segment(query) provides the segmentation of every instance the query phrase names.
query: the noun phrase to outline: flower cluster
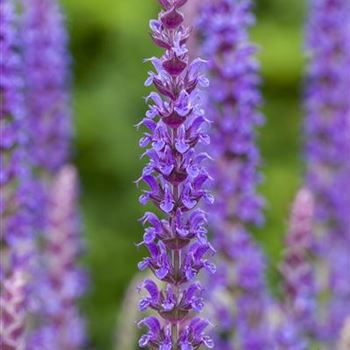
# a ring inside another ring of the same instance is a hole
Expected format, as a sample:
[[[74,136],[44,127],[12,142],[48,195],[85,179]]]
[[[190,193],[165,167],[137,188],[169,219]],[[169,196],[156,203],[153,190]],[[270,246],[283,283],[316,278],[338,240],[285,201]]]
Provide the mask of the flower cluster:
[[[213,184],[217,199],[210,213],[210,221],[213,232],[214,247],[218,250],[218,274],[208,281],[209,286],[216,285],[213,293],[215,313],[221,326],[221,349],[231,349],[237,346],[241,349],[269,349],[269,332],[265,313],[268,302],[267,288],[264,281],[265,259],[262,253],[247,232],[247,224],[261,225],[263,221],[261,210],[263,201],[256,191],[257,186],[262,179],[258,170],[260,157],[255,143],[256,135],[256,127],[264,121],[258,110],[261,98],[258,88],[259,81],[258,64],[255,58],[256,47],[249,42],[248,29],[255,22],[251,10],[252,1],[242,0],[221,0],[219,1],[206,1],[202,4],[198,28],[198,33],[202,40],[200,49],[204,57],[209,60],[208,69],[211,82],[210,92],[207,97],[207,114],[213,123],[211,155],[215,160],[212,167]],[[217,302],[217,293],[229,294],[229,304]],[[234,300],[236,304],[235,308],[231,307]]]
[[[316,233],[316,254],[322,260],[329,271],[328,282],[319,286],[319,293],[323,294],[330,290],[330,296],[328,305],[329,311],[326,319],[321,320],[319,327],[319,337],[333,342],[338,335],[345,317],[350,314],[350,281],[347,277],[350,266],[348,247],[350,246],[350,124],[350,100],[349,96],[350,86],[350,2],[341,0],[311,0],[307,37],[307,45],[310,56],[305,106],[306,111],[305,130],[307,170],[307,185],[312,191],[315,197]]]
[[[141,220],[145,228],[143,243],[151,255],[139,263],[140,270],[151,269],[159,280],[166,284],[161,291],[153,281],[147,279],[142,286],[150,294],[140,301],[140,310],[153,309],[158,312],[160,319],[154,316],[143,319],[138,325],[148,327],[148,333],[142,336],[139,342],[139,346],[154,349],[198,349],[202,344],[212,349],[212,339],[203,332],[209,323],[193,315],[203,308],[203,290],[196,277],[202,268],[211,272],[215,272],[215,266],[207,259],[215,252],[206,237],[206,213],[197,207],[202,198],[209,203],[213,203],[213,198],[203,186],[210,178],[202,164],[209,156],[196,150],[197,143],[208,144],[209,140],[206,130],[207,121],[200,103],[200,94],[197,86],[207,87],[209,81],[199,72],[204,61],[196,58],[190,64],[186,44],[191,31],[183,25],[184,17],[180,9],[188,0],[160,0],[163,9],[160,13],[159,18],[150,22],[151,33],[154,43],[166,51],[161,58],[153,57],[147,60],[153,64],[155,71],[151,71],[145,85],[154,85],[158,92],[151,92],[146,99],[149,103],[149,110],[141,123],[148,129],[140,141],[140,147],[149,147],[144,154],[149,160],[140,179],[148,187],[140,197],[140,203],[145,204],[150,200],[164,217],[160,218],[155,213],[147,212]]]
[[[71,166],[65,166],[58,174],[53,182],[49,199],[48,218],[46,237],[43,243],[45,247],[44,254],[44,259],[46,266],[45,273],[35,277],[38,285],[36,292],[42,308],[40,315],[41,319],[41,327],[34,333],[32,341],[33,348],[48,349],[80,349],[85,339],[84,325],[75,304],[84,291],[85,279],[84,273],[76,266],[81,247],[77,207],[77,175],[75,169]]]
[[[310,191],[306,189],[301,189],[297,195],[292,209],[289,228],[289,232],[286,238],[286,250],[283,263],[281,267],[281,271],[284,281],[284,298],[283,311],[284,321],[278,332],[279,333],[277,339],[280,347],[284,349],[308,349],[308,338],[311,334],[312,327],[316,305],[316,295],[313,268],[310,259],[310,254],[312,249],[313,241],[312,223],[314,211],[314,206],[313,197]]]

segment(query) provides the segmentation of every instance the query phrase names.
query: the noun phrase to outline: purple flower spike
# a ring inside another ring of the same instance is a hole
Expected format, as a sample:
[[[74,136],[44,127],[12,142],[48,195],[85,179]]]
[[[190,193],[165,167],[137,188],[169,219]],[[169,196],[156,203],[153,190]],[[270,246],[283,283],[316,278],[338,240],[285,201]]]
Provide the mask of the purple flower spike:
[[[286,250],[281,270],[284,280],[284,304],[282,310],[284,319],[278,331],[277,340],[280,347],[284,349],[309,349],[308,338],[311,334],[314,315],[316,308],[316,293],[313,267],[310,259],[313,242],[312,224],[314,212],[314,202],[313,197],[310,191],[306,189],[301,189],[297,195],[292,210],[289,227],[289,232],[286,238]]]
[[[26,316],[25,307],[25,280],[23,272],[19,270],[15,270],[12,275],[5,279],[2,288],[0,299],[0,347],[4,350],[21,350],[25,349],[25,314]]]
[[[217,274],[208,280],[208,286],[212,291],[212,306],[215,321],[218,325],[214,328],[217,349],[272,350],[271,335],[267,318],[267,310],[270,299],[264,277],[266,265],[265,256],[248,233],[248,225],[261,225],[263,221],[262,211],[263,201],[256,190],[262,178],[258,170],[260,158],[255,142],[256,138],[256,127],[262,123],[262,117],[258,110],[261,98],[258,88],[259,79],[258,64],[255,58],[255,47],[248,41],[248,28],[255,22],[251,10],[252,1],[247,0],[226,0],[208,1],[201,3],[197,32],[202,39],[200,50],[205,58],[209,60],[208,67],[211,84],[207,99],[207,111],[209,119],[213,121],[212,144],[210,155],[214,160],[211,173],[217,200],[210,212],[211,216],[209,222],[213,231],[214,241],[213,245],[218,252],[217,260],[218,269]]]
[[[76,266],[81,247],[77,209],[77,175],[75,169],[71,166],[66,166],[59,172],[52,185],[49,201],[47,233],[44,243],[45,247],[44,258],[45,265],[39,272],[40,276],[35,276],[37,284],[36,295],[39,300],[40,307],[41,327],[34,333],[32,341],[32,348],[59,350],[64,349],[81,349],[85,340],[84,323],[76,307],[77,299],[82,295],[86,282],[85,274]]]
[[[27,91],[28,116],[30,122],[31,138],[31,153],[35,166],[51,173],[55,172],[67,162],[69,150],[69,143],[72,132],[67,84],[69,78],[68,74],[69,58],[67,51],[67,36],[64,29],[63,20],[60,8],[56,0],[27,0],[23,2],[24,11],[23,38],[25,71]]]
[[[317,318],[318,322],[317,331],[320,340],[327,340],[335,349],[335,343],[345,318],[350,315],[350,281],[349,277],[350,265],[349,250],[350,242],[350,82],[350,2],[345,0],[309,0],[309,22],[307,28],[307,50],[310,58],[307,73],[307,82],[305,106],[305,148],[307,167],[306,183],[315,196],[315,252],[319,260],[320,270],[329,272],[318,286],[320,295],[329,295],[329,300],[321,304],[319,310],[329,309]]]
[[[204,62],[199,59],[190,62],[186,44],[189,38],[190,30],[184,26],[184,17],[180,10],[187,0],[161,0],[161,4],[164,9],[160,12],[159,19],[150,21],[151,35],[155,44],[166,50],[161,58],[153,57],[145,61],[151,62],[156,71],[151,71],[145,85],[149,86],[154,85],[158,92],[151,92],[146,99],[149,109],[144,120],[140,124],[145,126],[147,130],[140,141],[140,147],[151,147],[143,154],[149,158],[139,182],[143,182],[146,187],[140,197],[140,203],[152,202],[157,209],[158,214],[147,212],[141,220],[145,228],[143,243],[151,254],[138,264],[140,271],[149,268],[159,280],[164,282],[164,288],[160,288],[153,280],[147,280],[139,287],[144,294],[139,305],[139,310],[154,309],[160,317],[151,316],[142,320],[138,326],[148,328],[148,332],[142,336],[139,342],[140,347],[165,350],[178,349],[184,350],[197,349],[202,345],[212,349],[214,343],[204,332],[208,322],[193,317],[204,307],[203,289],[196,279],[199,273],[203,268],[211,273],[215,273],[215,267],[209,260],[214,252],[206,237],[206,213],[198,207],[202,199],[208,202],[212,202],[212,197],[204,187],[209,177],[203,165],[208,156],[197,151],[198,143],[207,144],[209,140],[206,130],[208,124],[201,106],[198,86],[205,86],[207,82],[200,72]]]

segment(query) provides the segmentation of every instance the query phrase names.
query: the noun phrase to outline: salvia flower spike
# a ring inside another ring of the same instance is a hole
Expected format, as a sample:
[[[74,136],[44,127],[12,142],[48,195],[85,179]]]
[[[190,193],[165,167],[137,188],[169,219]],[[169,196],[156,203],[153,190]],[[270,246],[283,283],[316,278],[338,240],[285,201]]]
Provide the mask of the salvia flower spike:
[[[313,243],[313,237],[312,224],[314,212],[314,200],[312,194],[309,190],[304,188],[299,191],[297,195],[292,209],[289,227],[289,231],[286,238],[286,250],[283,262],[280,269],[284,280],[284,297],[282,310],[283,320],[280,328],[278,332],[277,340],[280,347],[284,349],[309,349],[309,337],[311,333],[316,305],[315,277],[312,263],[310,259]]]
[[[329,308],[326,317],[318,314],[318,335],[320,339],[327,340],[333,344],[338,336],[344,320],[350,313],[350,281],[348,274],[350,263],[348,248],[350,244],[350,85],[350,2],[342,0],[310,0],[309,13],[309,20],[307,28],[307,48],[310,57],[307,72],[307,83],[305,106],[306,117],[305,122],[306,157],[307,165],[307,185],[315,196],[315,211],[316,255],[322,263],[321,271],[329,271],[328,279],[324,277],[318,287],[321,295],[330,294],[329,303],[322,303],[319,309]]]
[[[84,323],[75,304],[83,292],[85,284],[85,274],[77,265],[82,245],[80,238],[80,229],[77,206],[78,194],[78,183],[76,171],[73,166],[65,166],[58,174],[52,184],[49,200],[47,233],[44,243],[45,247],[44,254],[45,266],[39,271],[40,275],[36,277],[37,288],[36,292],[42,308],[41,313],[41,326],[34,333],[32,341],[32,348],[60,350],[65,349],[78,350],[83,346],[85,339]]]
[[[203,1],[197,31],[202,40],[201,53],[209,61],[208,68],[211,83],[207,99],[207,114],[213,122],[212,133],[212,145],[209,152],[213,159],[211,172],[216,198],[214,205],[210,212],[210,222],[214,237],[214,247],[218,252],[217,257],[218,273],[207,282],[213,291],[213,311],[217,321],[216,333],[218,349],[271,349],[271,334],[266,317],[269,298],[264,276],[266,261],[263,253],[247,231],[248,224],[259,225],[263,223],[262,209],[263,200],[257,193],[257,186],[261,180],[259,169],[260,156],[256,144],[256,129],[264,120],[258,110],[261,100],[258,84],[260,79],[258,70],[259,66],[255,58],[256,48],[249,41],[248,30],[255,21],[251,11],[252,2],[244,0]]]
[[[145,295],[140,302],[140,310],[153,309],[159,315],[146,317],[139,322],[139,326],[149,330],[139,339],[139,346],[151,349],[173,350],[197,349],[202,345],[213,349],[212,339],[204,332],[210,323],[196,316],[203,307],[203,290],[196,276],[203,268],[211,273],[215,272],[215,266],[208,260],[214,252],[206,237],[206,213],[197,206],[202,199],[209,203],[213,202],[213,198],[203,186],[210,178],[202,163],[207,160],[208,155],[197,150],[198,143],[209,144],[209,138],[206,131],[208,122],[203,111],[198,86],[206,87],[209,81],[200,73],[204,61],[198,58],[190,62],[186,43],[190,34],[190,29],[184,26],[184,17],[180,10],[187,0],[161,0],[162,9],[157,20],[150,20],[151,36],[155,44],[166,51],[161,58],[153,57],[147,60],[153,65],[155,71],[150,71],[145,86],[153,86],[158,90],[150,93],[146,100],[149,104],[149,109],[140,125],[144,125],[148,129],[140,141],[140,146],[146,148],[144,155],[149,160],[139,181],[147,186],[140,198],[142,205],[151,202],[157,208],[156,212],[146,212],[141,220],[146,229],[142,243],[149,250],[149,256],[139,263],[140,271],[148,268],[153,271],[156,278],[164,283],[164,288],[159,288],[152,279],[145,280],[140,289],[144,291]]]

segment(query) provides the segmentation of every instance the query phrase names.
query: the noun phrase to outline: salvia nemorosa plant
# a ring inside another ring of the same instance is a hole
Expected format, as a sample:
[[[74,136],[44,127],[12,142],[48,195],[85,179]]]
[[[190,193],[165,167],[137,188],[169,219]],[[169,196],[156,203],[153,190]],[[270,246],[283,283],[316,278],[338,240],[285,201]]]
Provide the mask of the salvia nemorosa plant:
[[[32,349],[38,348],[42,349],[73,350],[81,349],[85,339],[84,323],[76,307],[76,302],[84,290],[85,278],[83,271],[77,267],[77,260],[81,252],[80,227],[77,209],[78,191],[78,181],[75,169],[71,166],[64,166],[54,180],[51,186],[48,207],[48,223],[46,227],[46,235],[43,243],[44,247],[43,257],[46,267],[43,274],[37,277],[35,282],[39,285],[36,289],[37,296],[41,302],[41,308],[40,316],[41,326],[34,332]]]
[[[310,348],[310,339],[315,310],[316,310],[316,296],[314,271],[311,259],[311,254],[313,243],[312,223],[314,212],[314,202],[313,197],[310,191],[306,189],[301,189],[298,193],[292,208],[289,226],[289,231],[285,239],[286,249],[283,262],[280,269],[284,283],[284,298],[281,306],[282,318],[277,334],[276,341],[280,350],[306,350]]]
[[[216,333],[218,349],[271,349],[271,333],[266,319],[269,300],[264,274],[266,261],[263,252],[253,240],[249,232],[248,225],[260,226],[263,222],[262,210],[263,200],[257,193],[257,186],[261,180],[259,170],[260,156],[256,144],[256,128],[262,123],[263,118],[258,109],[261,102],[261,97],[258,87],[260,79],[258,62],[255,57],[256,48],[249,40],[249,29],[254,23],[254,17],[251,10],[252,2],[248,0],[220,0],[216,1],[205,1],[201,4],[200,15],[197,32],[201,40],[200,49],[204,58],[208,60],[208,72],[211,83],[207,98],[207,116],[213,121],[212,134],[212,142],[209,153],[214,159],[211,172],[216,200],[210,211],[210,225],[213,232],[214,247],[218,252],[217,260],[218,270],[217,274],[208,280],[208,284],[213,291],[212,295],[214,312],[217,324]],[[220,304],[220,294],[226,295]]]
[[[305,107],[306,116],[305,129],[307,172],[307,184],[315,196],[315,252],[322,266],[319,270],[327,276],[321,276],[318,285],[321,305],[319,309],[327,311],[316,316],[317,320],[316,332],[319,338],[331,342],[334,347],[334,342],[346,317],[350,315],[350,280],[349,276],[350,264],[349,249],[350,241],[350,82],[350,2],[346,0],[310,0],[307,39],[307,47],[310,57],[307,72],[307,83]],[[325,303],[325,295],[329,295]]]
[[[206,213],[197,206],[202,199],[208,202],[213,202],[212,196],[203,187],[209,176],[202,164],[209,156],[205,153],[199,153],[197,143],[208,144],[209,140],[206,130],[208,122],[205,117],[200,101],[199,86],[206,87],[209,81],[199,72],[204,61],[198,58],[189,63],[189,56],[186,44],[190,34],[190,29],[184,26],[184,17],[180,9],[188,0],[160,0],[162,9],[157,20],[150,20],[151,35],[154,43],[165,51],[161,58],[152,57],[146,61],[153,64],[155,71],[151,71],[145,85],[155,87],[158,92],[151,92],[145,101],[150,102],[148,112],[141,123],[148,129],[140,141],[140,147],[148,147],[144,154],[149,160],[144,169],[140,180],[149,187],[140,198],[142,205],[150,201],[156,206],[156,212],[146,212],[141,220],[145,227],[143,243],[151,254],[138,264],[141,270],[148,268],[152,270],[156,278],[164,283],[162,289],[151,279],[145,280],[141,287],[149,294],[141,300],[139,306],[141,311],[151,308],[159,315],[147,317],[139,322],[139,327],[148,327],[148,332],[140,338],[139,345],[151,349],[175,350],[197,349],[202,345],[213,349],[213,341],[204,331],[210,323],[196,315],[203,309],[203,289],[197,277],[202,267],[212,273],[216,267],[206,258],[213,254],[213,249],[206,237]]]

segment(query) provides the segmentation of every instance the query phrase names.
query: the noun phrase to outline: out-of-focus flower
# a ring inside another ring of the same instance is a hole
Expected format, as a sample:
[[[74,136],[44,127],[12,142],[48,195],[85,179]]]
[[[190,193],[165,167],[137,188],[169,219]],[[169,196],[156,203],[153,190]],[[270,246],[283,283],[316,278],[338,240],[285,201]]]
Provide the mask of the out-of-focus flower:
[[[213,231],[213,240],[215,248],[218,252],[217,260],[218,270],[217,274],[208,280],[208,288],[212,288],[212,305],[217,325],[215,329],[218,349],[271,349],[272,334],[266,319],[269,297],[264,277],[266,264],[264,254],[248,233],[248,225],[259,225],[263,224],[262,208],[263,200],[257,193],[257,186],[261,180],[259,169],[260,156],[256,144],[256,129],[264,120],[258,110],[261,100],[258,85],[260,81],[259,72],[259,65],[255,57],[256,49],[249,41],[248,30],[254,22],[254,17],[251,11],[252,2],[244,0],[221,0],[217,1],[204,1],[201,6],[197,32],[201,40],[200,51],[208,61],[208,70],[211,83],[207,96],[207,111],[209,119],[213,121],[212,142],[209,154],[214,159],[211,174],[217,200],[210,212],[210,224]],[[220,303],[217,294],[225,294],[227,303]]]
[[[23,5],[23,47],[26,87],[26,100],[28,107],[28,116],[31,135],[31,155],[34,165],[42,171],[44,170],[53,173],[60,169],[67,161],[69,152],[70,140],[72,133],[69,100],[69,90],[67,85],[69,81],[69,55],[67,49],[67,37],[60,7],[57,0],[24,0]]]
[[[310,338],[316,307],[316,293],[313,267],[310,259],[313,242],[313,235],[312,226],[314,211],[314,202],[313,197],[310,191],[306,189],[301,189],[298,193],[294,202],[290,218],[289,231],[286,238],[286,250],[283,262],[280,269],[284,280],[284,288],[282,309],[283,317],[280,327],[277,333],[277,342],[279,347],[286,350],[299,349],[309,349],[309,336]]]
[[[32,337],[32,348],[44,350],[80,349],[85,341],[84,322],[80,315],[76,305],[78,299],[82,294],[86,285],[84,272],[77,265],[79,255],[82,247],[81,242],[77,206],[78,193],[77,188],[78,184],[76,170],[71,166],[66,166],[60,171],[52,184],[49,200],[47,232],[43,243],[44,247],[43,260],[45,264],[37,273],[41,275],[35,275],[35,280],[38,285],[36,289],[36,296],[39,300],[40,310],[39,319],[40,325]]]
[[[327,311],[316,316],[317,322],[316,331],[319,338],[331,342],[334,346],[345,318],[350,315],[350,280],[347,275],[350,268],[349,248],[350,242],[350,83],[350,2],[342,0],[310,0],[309,13],[309,20],[307,28],[307,48],[310,58],[307,73],[308,82],[306,91],[305,112],[306,110],[305,129],[307,172],[307,185],[312,191],[315,197],[315,230],[316,234],[315,251],[321,265],[320,270],[329,272],[327,277],[322,279],[327,283],[319,283],[318,290],[322,300],[319,309]],[[328,301],[324,303],[325,295],[329,296]]]

